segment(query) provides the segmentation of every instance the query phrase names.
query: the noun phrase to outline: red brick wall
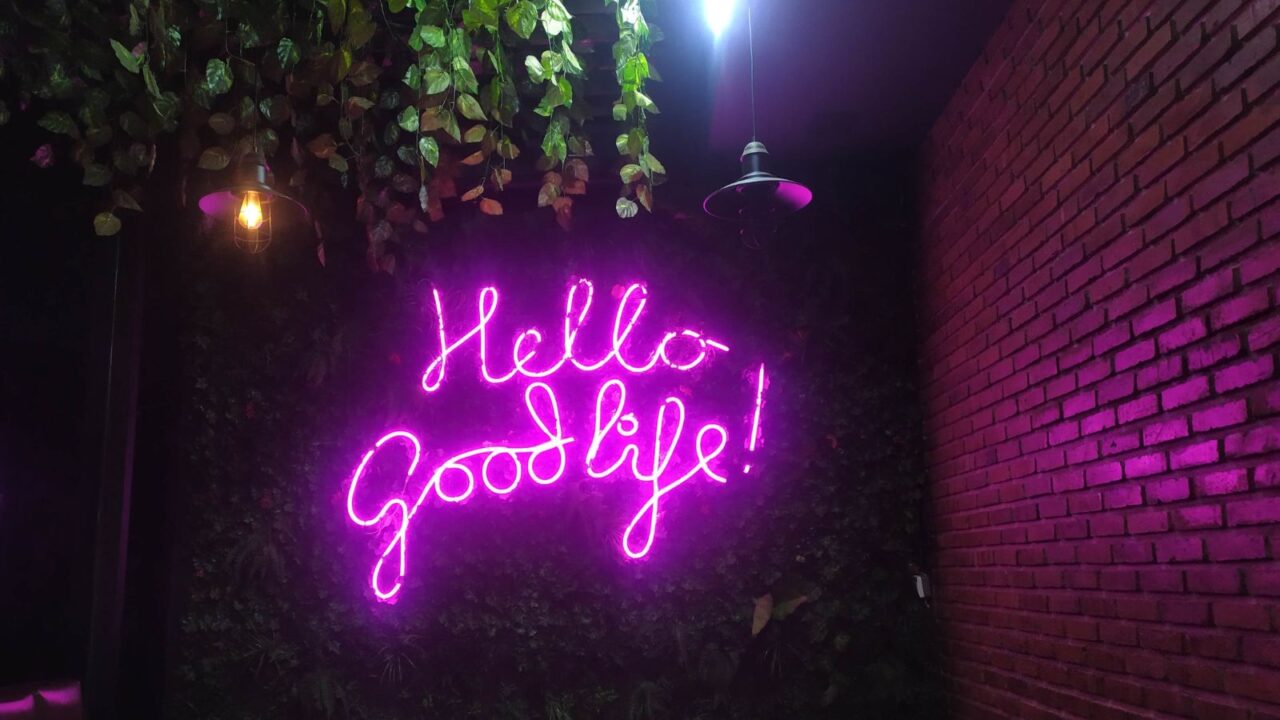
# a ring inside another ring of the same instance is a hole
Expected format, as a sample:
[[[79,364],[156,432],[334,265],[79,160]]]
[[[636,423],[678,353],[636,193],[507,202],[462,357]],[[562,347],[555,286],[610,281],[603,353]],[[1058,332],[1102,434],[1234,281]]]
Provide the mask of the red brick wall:
[[[935,576],[948,675],[960,718],[1280,718],[1280,385],[1276,371],[1280,334],[1280,57],[1277,44],[1280,3],[1200,0],[1017,1],[930,134],[923,150],[925,400],[937,559]]]

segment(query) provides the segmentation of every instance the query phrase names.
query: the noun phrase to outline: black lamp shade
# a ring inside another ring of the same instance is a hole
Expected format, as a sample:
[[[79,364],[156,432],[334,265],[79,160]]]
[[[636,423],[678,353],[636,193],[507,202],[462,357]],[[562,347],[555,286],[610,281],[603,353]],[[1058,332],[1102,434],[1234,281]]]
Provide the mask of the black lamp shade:
[[[765,219],[779,217],[790,214],[808,205],[812,199],[812,192],[803,184],[773,175],[765,169],[768,152],[763,143],[753,140],[744,149],[741,159],[743,174],[739,179],[711,193],[704,201],[704,211],[714,217],[726,219]]]

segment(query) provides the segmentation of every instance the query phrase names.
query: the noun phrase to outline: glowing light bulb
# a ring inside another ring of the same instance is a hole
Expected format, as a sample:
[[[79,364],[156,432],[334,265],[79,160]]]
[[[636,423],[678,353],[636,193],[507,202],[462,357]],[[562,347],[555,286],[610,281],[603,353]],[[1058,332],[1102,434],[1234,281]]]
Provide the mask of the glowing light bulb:
[[[249,230],[257,230],[263,223],[264,217],[260,195],[257,191],[246,191],[237,216],[237,222],[243,227]]]
[[[704,0],[704,15],[709,26],[716,38],[720,37],[731,22],[735,5],[735,0]]]

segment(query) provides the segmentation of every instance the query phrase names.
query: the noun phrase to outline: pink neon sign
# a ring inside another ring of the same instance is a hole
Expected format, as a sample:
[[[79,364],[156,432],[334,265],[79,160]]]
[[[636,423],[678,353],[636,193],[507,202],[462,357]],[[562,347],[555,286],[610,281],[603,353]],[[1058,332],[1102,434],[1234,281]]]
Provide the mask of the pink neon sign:
[[[579,457],[583,474],[593,480],[628,476],[642,483],[647,493],[622,532],[621,547],[627,558],[643,559],[654,546],[663,498],[699,476],[721,484],[728,482],[728,459],[723,457],[733,430],[722,421],[693,422],[684,400],[668,395],[642,416],[628,396],[626,377],[661,372],[688,373],[730,351],[726,343],[691,328],[666,329],[646,352],[633,337],[648,302],[648,289],[638,282],[619,291],[605,350],[588,353],[579,348],[579,334],[588,321],[595,293],[591,282],[577,279],[568,289],[558,338],[550,338],[534,327],[520,331],[510,345],[509,362],[494,348],[493,323],[500,302],[497,288],[485,287],[478,294],[474,319],[461,330],[451,330],[440,291],[432,290],[439,350],[423,372],[420,388],[429,395],[441,390],[463,351],[473,351],[482,380],[494,386],[524,379],[523,398],[530,440],[517,444],[485,444],[458,452],[431,468],[420,468],[425,454],[423,441],[414,432],[400,428],[384,433],[362,457],[347,484],[346,513],[355,525],[391,535],[374,564],[369,583],[377,600],[395,602],[407,572],[407,548],[413,523],[428,506],[442,508],[471,499],[481,488],[497,497],[512,494],[525,479],[537,485],[553,485],[569,471],[571,457]],[[565,426],[558,395],[548,380],[569,375],[583,377],[606,376],[593,393],[589,425],[573,432]],[[360,488],[375,457],[394,448],[406,471],[399,490],[371,503]],[[749,372],[753,403],[743,424],[745,452],[754,453],[761,442],[761,413],[768,381],[763,364]]]

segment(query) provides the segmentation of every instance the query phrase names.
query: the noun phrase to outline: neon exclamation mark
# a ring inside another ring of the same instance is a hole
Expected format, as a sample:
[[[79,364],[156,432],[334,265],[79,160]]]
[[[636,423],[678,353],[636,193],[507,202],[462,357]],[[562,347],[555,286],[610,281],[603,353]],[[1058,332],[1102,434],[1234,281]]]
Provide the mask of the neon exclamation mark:
[[[751,430],[747,447],[749,452],[754,452],[759,442],[761,413],[763,402],[763,395],[766,383],[765,368],[763,364],[758,368],[755,398],[755,403],[751,426]],[[752,464],[746,463],[743,468],[744,474],[749,474]]]

